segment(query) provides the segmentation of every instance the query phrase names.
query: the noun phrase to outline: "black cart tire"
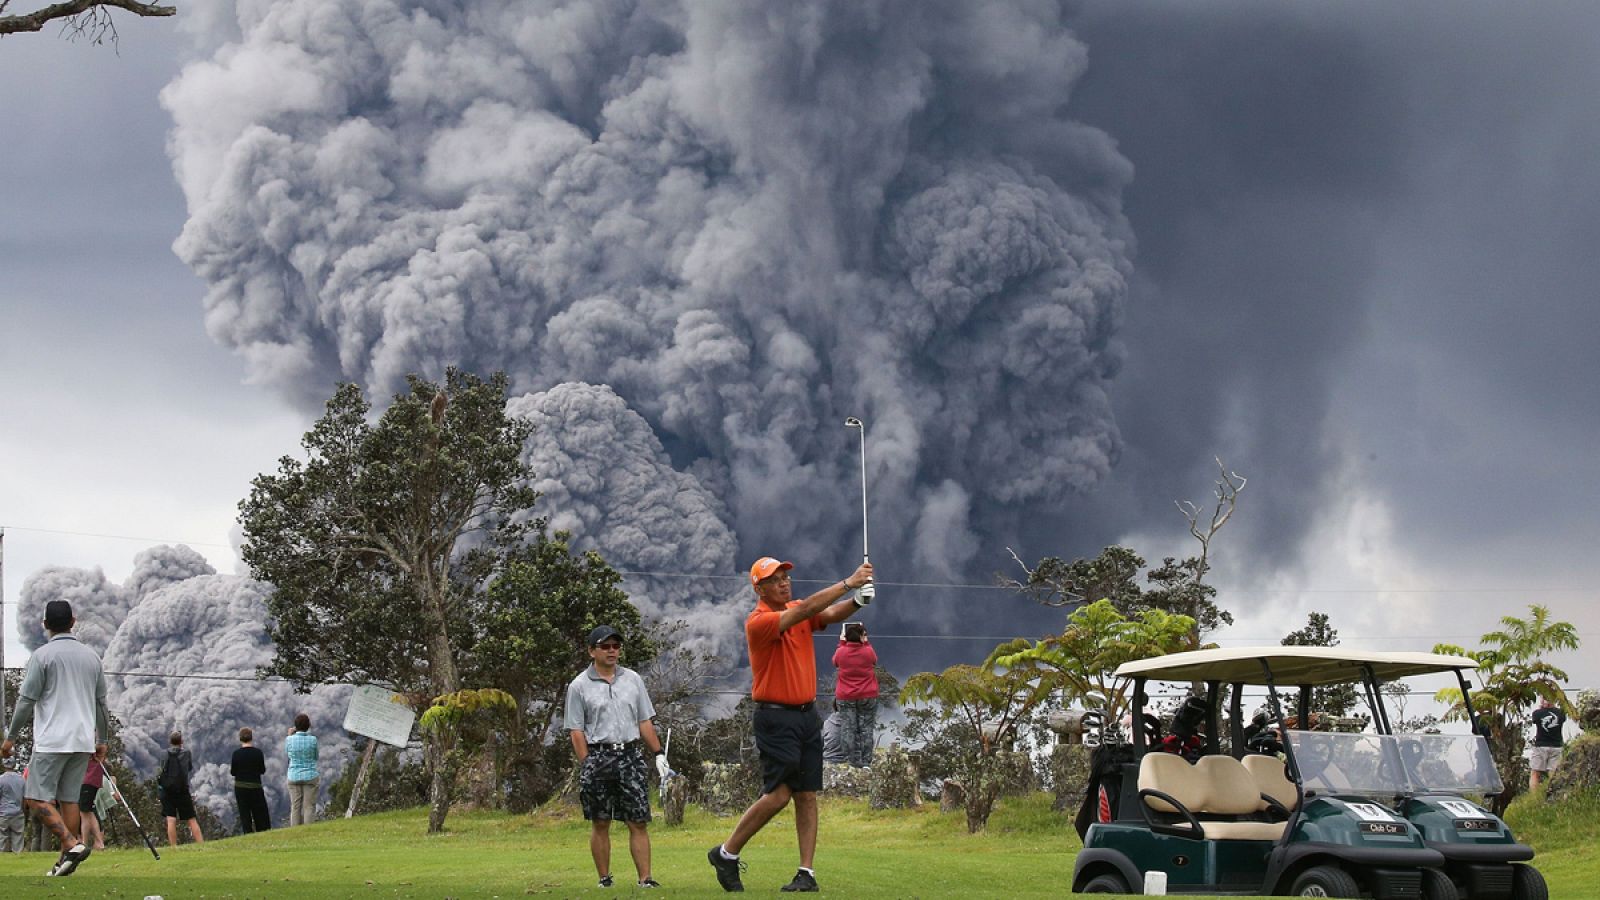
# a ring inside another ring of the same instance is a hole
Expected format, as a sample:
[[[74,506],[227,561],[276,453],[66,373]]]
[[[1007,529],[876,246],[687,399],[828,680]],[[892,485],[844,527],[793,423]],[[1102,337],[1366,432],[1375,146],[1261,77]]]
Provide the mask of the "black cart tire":
[[[1085,884],[1081,893],[1130,894],[1131,890],[1120,875],[1106,873],[1094,877]]]
[[[1290,893],[1294,896],[1341,898],[1357,898],[1361,896],[1360,888],[1354,877],[1344,870],[1336,866],[1326,865],[1308,869],[1295,879]]]
[[[1422,900],[1460,900],[1460,894],[1455,884],[1445,872],[1437,869],[1422,869]]]
[[[1523,864],[1513,864],[1512,895],[1513,900],[1548,900],[1549,895],[1546,883],[1541,873],[1533,867]]]

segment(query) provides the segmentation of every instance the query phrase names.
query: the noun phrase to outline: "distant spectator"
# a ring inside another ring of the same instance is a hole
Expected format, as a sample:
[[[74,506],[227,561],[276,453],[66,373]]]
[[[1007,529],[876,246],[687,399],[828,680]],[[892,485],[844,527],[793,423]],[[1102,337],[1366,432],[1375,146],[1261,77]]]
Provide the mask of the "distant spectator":
[[[867,637],[865,624],[859,622],[848,622],[842,631],[839,644],[833,656],[833,663],[837,669],[835,694],[841,717],[840,740],[847,762],[856,767],[870,766],[874,750],[879,687],[875,671],[878,658]]]
[[[318,793],[318,739],[309,732],[311,722],[307,714],[301,713],[296,716],[294,727],[290,729],[285,745],[288,762],[287,782],[291,805],[290,826],[308,824],[314,820]]]
[[[21,853],[23,849],[23,840],[26,818],[24,810],[24,779],[16,770],[12,760],[4,760],[0,765],[0,852]]]
[[[1534,735],[1530,759],[1530,789],[1536,791],[1546,773],[1553,773],[1560,763],[1564,743],[1563,728],[1567,720],[1564,711],[1549,699],[1541,699],[1539,708],[1532,715]]]
[[[103,850],[105,846],[102,828],[98,813],[98,796],[103,788],[105,773],[104,764],[109,747],[104,743],[97,743],[86,769],[79,800],[80,814],[82,825],[82,839],[95,850]]]
[[[241,746],[234,751],[231,760],[231,773],[235,781],[235,791],[240,829],[243,834],[266,831],[270,829],[270,814],[262,781],[265,771],[264,753],[253,745],[253,730],[248,727],[240,728],[238,736]]]
[[[193,842],[202,843],[204,839],[196,817],[190,783],[193,767],[192,755],[183,745],[182,735],[174,730],[169,737],[169,748],[158,779],[158,786],[169,845],[174,847],[178,846],[177,825],[180,820],[186,823]]]

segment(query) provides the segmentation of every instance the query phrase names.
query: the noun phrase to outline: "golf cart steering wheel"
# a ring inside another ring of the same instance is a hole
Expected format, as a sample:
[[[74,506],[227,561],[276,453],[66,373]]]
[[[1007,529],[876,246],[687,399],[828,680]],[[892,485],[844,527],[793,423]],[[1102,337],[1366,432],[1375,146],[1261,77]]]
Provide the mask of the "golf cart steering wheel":
[[[1302,781],[1313,780],[1322,774],[1333,761],[1333,746],[1331,741],[1324,736],[1308,733],[1304,739],[1296,743],[1294,750],[1294,758]]]

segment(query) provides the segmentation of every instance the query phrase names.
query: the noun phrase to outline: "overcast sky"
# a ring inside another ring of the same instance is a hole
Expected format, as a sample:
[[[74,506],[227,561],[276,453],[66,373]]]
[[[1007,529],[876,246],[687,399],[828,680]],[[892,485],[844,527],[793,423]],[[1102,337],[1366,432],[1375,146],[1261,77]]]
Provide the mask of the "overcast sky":
[[[1355,3],[1344,4],[1082,2],[1067,19],[1088,53],[1088,69],[1065,99],[1067,117],[1105,132],[1132,169],[1119,201],[1133,240],[1127,295],[1120,300],[1120,365],[1104,381],[1122,445],[1111,472],[1010,536],[1025,556],[1087,556],[1120,541],[1153,558],[1194,552],[1173,499],[1207,500],[1216,455],[1251,481],[1212,552],[1220,601],[1240,619],[1224,643],[1275,642],[1313,610],[1329,611],[1349,646],[1424,650],[1438,639],[1469,644],[1500,617],[1542,602],[1599,641],[1600,449],[1599,355],[1600,285],[1600,9],[1591,4]],[[293,449],[315,410],[285,384],[248,384],[260,372],[206,335],[201,304],[209,288],[172,251],[189,217],[167,146],[174,122],[157,97],[198,53],[172,21],[120,19],[120,49],[69,43],[49,33],[0,40],[0,126],[6,137],[0,172],[0,524],[5,525],[5,600],[14,604],[26,576],[48,564],[103,568],[114,581],[127,576],[135,553],[154,542],[188,542],[222,572],[236,571],[229,530],[250,478]],[[993,643],[889,638],[931,618],[947,633],[983,634],[1010,615],[1048,622],[982,592],[898,588],[885,597],[941,607],[937,612],[885,613],[880,652],[906,670],[980,656]],[[965,571],[972,581],[1008,565],[1003,548],[980,543]],[[1578,687],[1600,686],[1600,665],[1560,656]],[[23,654],[7,621],[7,662]]]

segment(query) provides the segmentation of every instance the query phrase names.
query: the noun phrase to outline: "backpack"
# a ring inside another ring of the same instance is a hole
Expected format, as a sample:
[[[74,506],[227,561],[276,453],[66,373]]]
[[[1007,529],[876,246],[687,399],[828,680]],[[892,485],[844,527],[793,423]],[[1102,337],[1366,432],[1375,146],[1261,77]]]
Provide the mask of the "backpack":
[[[170,749],[158,778],[158,785],[165,793],[176,794],[187,791],[188,785],[186,776],[181,765],[179,752]]]

